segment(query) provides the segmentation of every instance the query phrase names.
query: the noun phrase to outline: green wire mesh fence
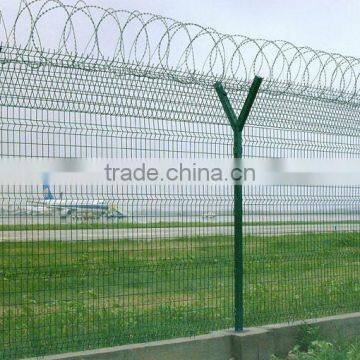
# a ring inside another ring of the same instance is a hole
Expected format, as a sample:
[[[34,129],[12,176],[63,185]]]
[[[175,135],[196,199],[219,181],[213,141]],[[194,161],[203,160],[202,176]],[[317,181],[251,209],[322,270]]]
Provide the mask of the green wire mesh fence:
[[[232,158],[233,134],[212,84],[222,81],[237,113],[239,113],[254,75],[259,74],[264,80],[243,132],[244,157],[271,158],[358,158],[360,153],[359,128],[359,59],[294,46],[286,42],[274,42],[220,34],[214,30],[153,15],[87,6],[82,0],[74,6],[66,6],[59,1],[34,0],[21,3],[12,26],[3,26],[0,56],[0,153],[2,158],[28,157],[63,158],[149,157],[172,158]],[[71,204],[97,203],[106,209],[94,218],[64,209],[54,211],[33,205],[44,197],[44,188],[30,184],[26,186],[1,186],[0,263],[0,358],[11,359],[199,334],[234,326],[233,191],[231,186],[101,186],[76,185],[50,186],[45,190]],[[249,326],[360,310],[360,221],[358,207],[360,192],[357,186],[254,185],[244,187],[244,245],[244,325]],[[55,18],[51,35],[44,28]],[[8,18],[3,14],[0,25]]]

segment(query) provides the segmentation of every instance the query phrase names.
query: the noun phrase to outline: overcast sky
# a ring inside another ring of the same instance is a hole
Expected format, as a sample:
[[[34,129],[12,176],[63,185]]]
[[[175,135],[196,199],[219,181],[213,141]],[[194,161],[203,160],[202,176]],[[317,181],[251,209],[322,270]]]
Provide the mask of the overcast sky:
[[[246,0],[133,0],[87,0],[87,4],[95,4],[105,7],[151,12],[174,18],[186,22],[192,22],[215,28],[223,33],[241,34],[260,38],[286,40],[299,45],[360,57],[359,37],[360,33],[360,0]],[[17,7],[18,0],[1,0],[0,8],[7,12]],[[74,4],[77,0],[62,0],[66,3]]]

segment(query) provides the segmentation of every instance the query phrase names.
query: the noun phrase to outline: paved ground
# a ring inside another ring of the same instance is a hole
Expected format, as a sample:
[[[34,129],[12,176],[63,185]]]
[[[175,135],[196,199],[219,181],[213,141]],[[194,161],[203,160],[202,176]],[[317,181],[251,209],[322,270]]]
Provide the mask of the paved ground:
[[[229,235],[233,234],[233,228],[230,226],[212,226],[208,227],[186,227],[164,228],[115,229],[100,229],[68,230],[4,231],[0,232],[0,242],[11,241],[42,241],[46,240],[57,241],[76,241],[110,239],[115,239],[146,240],[150,241],[162,239],[169,239],[189,236],[222,235]],[[303,224],[297,225],[276,225],[244,226],[244,234],[261,235],[265,236],[291,234],[296,234],[312,232],[316,232],[320,233],[327,232],[333,232],[360,231],[360,224],[340,224],[336,225],[328,224]]]

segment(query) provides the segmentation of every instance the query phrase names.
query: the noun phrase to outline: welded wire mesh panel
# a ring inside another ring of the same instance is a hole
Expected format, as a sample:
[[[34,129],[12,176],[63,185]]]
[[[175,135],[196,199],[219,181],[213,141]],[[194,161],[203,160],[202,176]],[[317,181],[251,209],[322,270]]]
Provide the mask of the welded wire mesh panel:
[[[258,73],[265,78],[243,133],[244,158],[358,158],[360,151],[359,133],[358,60],[293,46],[285,42],[256,41],[240,36],[224,36],[216,31],[151,15],[89,7],[79,1],[73,8],[40,0],[22,8],[0,51],[0,157],[5,158],[212,158],[215,164],[232,157],[233,133],[213,87],[215,81],[222,80],[237,114],[241,110],[252,76]],[[0,358],[17,358],[200,334],[234,326],[234,255],[233,190],[231,186],[110,186],[70,185],[65,183],[61,186],[0,186]],[[359,310],[359,295],[360,223],[358,208],[360,194],[357,186],[273,185],[254,185],[244,187],[244,285],[245,325],[249,326]],[[65,21],[60,33],[58,48],[45,52],[40,24],[47,14],[66,9]],[[100,29],[107,19],[113,19],[119,31],[113,54],[104,54]],[[93,31],[82,45],[75,32],[77,15],[90,19]],[[29,11],[31,33],[20,40],[19,23]],[[18,168],[18,177],[27,177]],[[102,15],[95,21],[95,13]]]
[[[170,195],[171,189],[164,187],[146,187],[134,189],[125,187],[96,187],[91,190],[82,187],[67,187],[65,200],[74,200],[79,204],[97,200],[112,204],[126,214],[127,218],[111,217],[85,218],[85,214],[78,213],[71,217],[59,216],[57,208],[41,210],[36,204],[43,192],[41,187],[1,187],[2,208],[10,210],[1,217],[1,254],[0,258],[2,275],[1,300],[1,358],[25,357],[33,355],[122,344],[208,332],[215,328],[226,328],[232,325],[233,274],[232,237],[231,217],[226,211],[232,201],[231,188],[183,189]],[[223,215],[215,220],[203,215],[210,212]],[[57,195],[61,189],[52,187],[51,192]]]
[[[227,187],[211,190],[162,189],[155,191],[145,188],[126,190],[68,186],[52,191],[79,206],[96,201],[113,206],[127,217],[120,220],[107,213],[99,216],[71,214],[66,206],[58,210],[40,206],[41,188],[2,189],[2,308],[2,353],[7,357],[29,356],[196,334],[233,326],[233,256],[232,189]],[[182,83],[168,78],[160,71],[151,77],[136,75],[133,70],[119,64],[115,77],[76,65],[67,68],[62,62],[35,67],[6,60],[19,55],[13,47],[2,51],[1,155],[5,157],[23,156],[38,157],[130,157],[150,156],[171,157],[231,157],[232,134],[212,87],[211,77],[202,83]],[[245,188],[245,259],[245,325],[252,325],[356,310],[358,305],[357,287],[358,233],[353,189],[290,186]],[[358,110],[351,105],[304,97],[292,92],[268,91],[260,92],[244,133],[244,155],[248,157],[356,157],[359,150],[356,119]],[[247,84],[229,81],[226,87],[238,113],[246,94]],[[338,126],[340,118],[347,126]]]
[[[311,318],[333,314],[358,311],[360,303],[359,296],[359,271],[360,221],[358,206],[360,193],[358,187],[344,186],[302,186],[254,186],[246,188],[245,203],[250,213],[252,208],[256,213],[250,216],[245,215],[244,247],[245,257],[245,322],[247,326],[252,325]]]

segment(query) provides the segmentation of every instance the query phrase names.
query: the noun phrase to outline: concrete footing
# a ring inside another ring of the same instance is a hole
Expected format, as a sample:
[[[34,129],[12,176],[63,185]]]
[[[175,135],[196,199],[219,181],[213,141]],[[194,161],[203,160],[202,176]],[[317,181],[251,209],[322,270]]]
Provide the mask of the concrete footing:
[[[320,338],[328,341],[351,337],[360,336],[360,313],[349,314],[287,323],[270,325],[254,328],[248,328],[239,333],[229,330],[218,331],[205,335],[188,338],[182,338],[138,344],[120,346],[95,350],[42,357],[36,359],[49,360],[78,360],[82,359],[131,360],[217,360],[269,360],[272,354],[284,356],[300,341],[308,327],[316,328]]]

